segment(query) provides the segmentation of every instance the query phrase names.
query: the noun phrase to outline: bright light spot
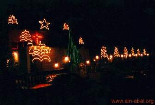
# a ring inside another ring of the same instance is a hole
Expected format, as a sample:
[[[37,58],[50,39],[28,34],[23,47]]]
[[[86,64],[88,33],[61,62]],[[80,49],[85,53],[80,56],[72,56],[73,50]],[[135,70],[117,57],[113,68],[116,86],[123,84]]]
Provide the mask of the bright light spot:
[[[124,57],[122,53],[121,56],[122,59]]]
[[[59,63],[55,63],[54,66],[54,68],[59,68]]]
[[[70,60],[68,56],[67,55],[64,59],[65,64],[66,63],[71,61]]]
[[[129,57],[131,57],[131,54],[129,54]]]
[[[19,58],[18,53],[17,51],[13,51],[12,54],[15,62],[19,62]]]
[[[86,63],[88,66],[90,64],[90,60],[87,60]]]
[[[95,59],[98,60],[99,58],[98,54],[96,57],[95,55]]]

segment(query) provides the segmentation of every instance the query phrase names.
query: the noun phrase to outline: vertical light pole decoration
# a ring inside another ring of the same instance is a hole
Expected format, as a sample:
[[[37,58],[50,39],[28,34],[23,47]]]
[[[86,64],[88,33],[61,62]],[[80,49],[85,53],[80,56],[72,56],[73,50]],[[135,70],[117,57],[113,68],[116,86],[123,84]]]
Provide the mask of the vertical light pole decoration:
[[[78,50],[76,46],[73,42],[73,38],[71,36],[71,31],[68,24],[66,23],[64,23],[63,28],[63,30],[68,30],[69,32],[69,40],[68,45],[67,54],[70,59],[70,61],[72,64],[71,63],[71,68],[70,68],[73,73],[74,71],[73,72],[74,68],[75,67],[78,65],[79,65],[80,61],[80,55]]]

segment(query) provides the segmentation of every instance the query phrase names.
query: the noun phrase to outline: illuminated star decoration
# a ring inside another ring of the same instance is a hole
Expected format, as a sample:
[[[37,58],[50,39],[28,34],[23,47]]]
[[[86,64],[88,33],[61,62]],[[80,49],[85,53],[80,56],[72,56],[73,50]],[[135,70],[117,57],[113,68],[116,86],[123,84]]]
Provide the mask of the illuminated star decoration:
[[[81,36],[79,39],[79,44],[84,44],[84,42]]]
[[[20,40],[20,42],[32,42],[32,39],[30,34],[29,31],[25,30],[21,33]]]
[[[43,21],[39,21],[39,22],[41,25],[40,29],[46,28],[45,29],[49,30],[48,24],[49,25],[51,23],[47,22],[46,23],[46,19],[43,19]],[[45,24],[47,25],[44,25]]]
[[[36,41],[34,42],[38,45],[40,40],[44,37],[43,36],[38,34],[38,33],[32,36],[32,38]]]
[[[17,20],[14,15],[10,15],[8,18],[8,24],[18,24]]]
[[[49,55],[51,52],[51,48],[46,46],[46,45],[41,43],[41,40],[39,44],[40,45],[34,46],[30,46],[29,49],[29,54],[32,55],[33,59],[32,60],[33,63],[35,60],[39,60],[41,62],[45,60],[48,60],[46,61],[51,62],[51,59]]]
[[[64,23],[63,28],[63,30],[69,30],[69,28],[68,24]]]

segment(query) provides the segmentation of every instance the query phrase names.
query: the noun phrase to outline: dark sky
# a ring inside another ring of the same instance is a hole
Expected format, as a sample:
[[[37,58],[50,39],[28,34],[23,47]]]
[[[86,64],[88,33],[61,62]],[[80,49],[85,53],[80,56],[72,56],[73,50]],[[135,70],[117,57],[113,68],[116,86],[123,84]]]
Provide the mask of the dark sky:
[[[13,29],[17,29],[22,30],[26,29],[31,30],[39,30],[40,25],[37,21],[42,20],[45,18],[50,22],[50,31],[46,31],[50,34],[49,39],[53,40],[54,36],[61,39],[61,41],[65,31],[62,31],[62,26],[64,22],[67,22],[72,30],[72,35],[77,43],[78,36],[82,36],[85,42],[87,47],[94,49],[99,48],[103,45],[112,47],[117,46],[123,47],[125,46],[129,47],[146,48],[154,51],[154,47],[155,41],[154,42],[155,28],[155,0],[5,0],[0,5],[0,10],[1,30],[2,28],[1,35],[1,39],[5,38],[4,34],[6,30]],[[18,26],[14,26],[10,28],[7,23],[8,16],[13,14],[17,17],[19,24]],[[62,44],[64,43],[62,40]],[[5,26],[5,31],[4,29]]]

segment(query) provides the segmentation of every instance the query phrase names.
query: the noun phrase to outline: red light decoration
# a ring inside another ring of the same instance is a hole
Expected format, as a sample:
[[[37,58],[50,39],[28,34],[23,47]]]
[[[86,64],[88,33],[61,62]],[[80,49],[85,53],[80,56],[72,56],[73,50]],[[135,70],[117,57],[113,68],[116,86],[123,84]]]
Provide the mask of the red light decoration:
[[[31,37],[36,41],[34,42],[38,45],[40,41],[43,37],[43,36],[38,34],[37,32],[36,34]]]
[[[68,24],[64,23],[63,28],[63,30],[69,30],[69,28]]]
[[[17,20],[14,15],[10,15],[8,18],[8,24],[18,24]]]
[[[43,19],[43,21],[39,21],[39,22],[41,25],[40,29],[46,28],[45,29],[49,30],[48,24],[49,26],[50,23],[45,20],[47,19]],[[47,25],[44,25],[45,24]]]
[[[41,63],[43,60],[47,60],[48,62],[52,62],[51,61],[49,54],[51,53],[50,50],[51,52],[51,48],[46,46],[45,44],[41,44],[41,41],[38,46],[30,46],[29,49],[29,54],[31,54],[33,58],[32,61],[33,63],[35,60],[39,60]]]
[[[29,31],[25,30],[21,33],[20,40],[20,42],[32,42],[32,39],[30,34]]]

